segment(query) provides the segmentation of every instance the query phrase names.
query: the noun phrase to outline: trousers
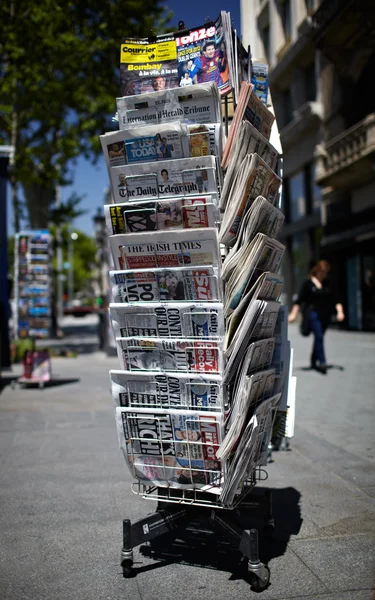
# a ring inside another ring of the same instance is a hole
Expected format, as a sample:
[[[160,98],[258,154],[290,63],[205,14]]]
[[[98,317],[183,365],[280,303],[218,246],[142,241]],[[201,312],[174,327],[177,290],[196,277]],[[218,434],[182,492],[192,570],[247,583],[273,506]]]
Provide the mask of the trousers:
[[[317,361],[322,365],[326,365],[326,360],[324,346],[324,336],[327,326],[323,324],[317,312],[315,311],[311,311],[309,317],[309,325],[314,337],[314,340],[311,361],[314,365]]]

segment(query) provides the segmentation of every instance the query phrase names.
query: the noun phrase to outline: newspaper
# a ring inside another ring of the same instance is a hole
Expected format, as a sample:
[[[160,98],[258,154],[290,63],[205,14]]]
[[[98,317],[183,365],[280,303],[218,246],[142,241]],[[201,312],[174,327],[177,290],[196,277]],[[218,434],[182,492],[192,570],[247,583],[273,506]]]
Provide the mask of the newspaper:
[[[264,455],[272,434],[272,425],[280,395],[275,395],[265,400],[256,408],[255,413],[248,421],[246,425],[238,445],[231,460],[229,468],[226,469],[225,478],[222,487],[220,498],[223,504],[230,506],[233,502],[235,495],[241,491],[242,484],[254,471],[258,465],[264,464]]]
[[[183,410],[216,411],[222,412],[224,404],[222,381],[220,376],[211,374],[207,376],[189,373],[132,372],[112,370],[110,374],[112,397],[115,406],[138,408],[178,409]]]
[[[198,266],[211,265],[217,268],[221,262],[218,252],[217,230],[213,228],[203,228],[195,230],[183,230],[177,233],[172,231],[163,231],[150,233],[122,234],[110,236],[109,240],[115,268],[120,270],[127,269],[165,268],[185,266]]]
[[[222,297],[221,282],[218,277],[218,269],[210,266],[193,268],[185,267],[166,269],[161,269],[130,271],[110,271],[109,275],[113,298],[114,302],[158,302],[191,300],[205,302],[221,301]]]
[[[262,134],[247,121],[242,121],[239,128],[238,135],[234,144],[234,148],[228,166],[226,173],[222,190],[220,207],[223,211],[227,204],[228,198],[238,169],[246,155],[255,153],[275,172],[278,160],[278,152]]]
[[[276,204],[278,197],[278,192],[281,180],[257,154],[246,155],[239,167],[229,195],[222,221],[220,233],[220,242],[229,246],[233,246],[239,233],[243,219],[254,201],[258,196],[262,196],[268,200],[272,205]]]
[[[116,338],[116,342],[119,360],[123,369],[133,371],[177,371],[199,373],[212,373],[221,374],[223,368],[222,345],[217,341],[212,341],[176,339],[134,338]]]
[[[221,95],[231,92],[233,73],[232,56],[233,52],[232,48],[231,27],[228,13],[222,10],[215,23],[211,23],[198,28],[176,33],[176,41],[179,81],[180,86],[189,89],[193,85],[214,81]]]
[[[226,169],[232,154],[234,142],[237,138],[238,130],[243,119],[249,122],[269,141],[272,125],[275,118],[271,111],[265,106],[255,93],[253,85],[245,81],[241,85],[238,101],[225,146],[222,159],[222,167]]]
[[[111,303],[109,307],[114,337],[133,337],[137,336],[166,338],[170,337],[177,338],[222,339],[224,332],[223,305],[216,303],[149,303],[145,306],[141,303],[133,304]]]
[[[129,38],[122,40],[120,54],[120,77],[121,83],[120,94],[123,96],[136,95],[178,87],[178,77],[176,45],[173,33],[168,33],[153,39],[149,38],[139,39]]]
[[[275,378],[275,373],[273,369],[268,369],[241,378],[241,386],[238,387],[232,400],[230,413],[225,426],[226,431],[225,436],[217,454],[221,460],[229,459],[233,450],[237,445],[239,441],[248,420],[251,417],[255,407],[260,401],[271,396],[273,390]]]
[[[168,123],[172,121],[182,121],[187,124],[196,123],[217,123],[222,121],[220,99],[216,82],[208,82],[197,86],[192,86],[187,89],[169,89],[142,95],[142,97],[136,96],[121,97],[116,99],[119,124],[119,129],[126,129],[130,127],[161,123]]]
[[[259,300],[256,299],[251,301],[246,310],[241,322],[241,327],[237,327],[229,345],[227,345],[225,352],[227,359],[224,374],[224,384],[228,384],[235,378],[237,369],[240,364],[244,353],[251,342],[260,339],[264,339],[272,337],[275,329],[277,317],[280,306],[279,302]]]
[[[180,122],[174,123],[150,125],[145,127],[136,127],[129,129],[111,132],[100,135],[100,139],[103,152],[108,171],[109,173],[111,167],[139,163],[161,161],[168,159],[179,159],[189,157],[190,153],[188,133],[189,133],[188,126]]]
[[[281,243],[259,232],[249,244],[243,246],[233,258],[232,256],[232,261],[223,274],[223,278],[228,281],[225,287],[226,302],[225,300],[225,315],[228,316],[240,303],[242,299],[256,282],[258,278],[263,272],[268,271],[274,273],[278,272],[285,248]]]
[[[158,201],[149,201],[104,205],[104,213],[106,221],[107,230],[109,234],[136,233],[150,231],[180,229],[195,229],[205,227],[214,227],[218,223],[219,215],[214,195],[175,198]]]
[[[115,203],[122,203],[127,201],[168,198],[182,195],[185,196],[216,193],[219,179],[217,173],[216,160],[214,156],[202,156],[204,157],[180,159],[111,167],[110,172],[112,195]]]
[[[220,414],[206,411],[158,410],[123,408],[117,407],[116,412],[116,421],[120,445],[133,476],[142,481],[156,485],[187,489],[202,489],[208,491],[215,485],[220,484],[222,466],[215,456],[220,443],[223,423]]]
[[[275,372],[275,377],[277,377],[276,370],[272,362],[274,354],[275,342],[275,337],[260,340],[257,340],[249,345],[244,354],[235,377],[232,389],[232,397],[236,397],[242,387],[243,387],[245,378],[257,371],[268,370],[271,366]]]

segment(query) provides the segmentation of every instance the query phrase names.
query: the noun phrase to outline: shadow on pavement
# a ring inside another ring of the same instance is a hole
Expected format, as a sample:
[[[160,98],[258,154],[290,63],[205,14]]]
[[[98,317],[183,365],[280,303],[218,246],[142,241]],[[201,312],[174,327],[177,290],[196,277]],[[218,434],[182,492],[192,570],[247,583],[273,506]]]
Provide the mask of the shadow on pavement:
[[[7,386],[12,385],[12,382],[16,381],[18,378],[18,376],[4,376],[3,373],[0,377],[0,394]]]
[[[247,579],[247,562],[237,548],[219,535],[209,526],[209,516],[211,508],[207,508],[207,519],[200,518],[192,520],[186,528],[173,532],[168,533],[140,546],[141,555],[159,561],[141,566],[133,565],[133,575],[160,568],[167,564],[184,563],[194,566],[231,572],[230,579]],[[273,559],[284,554],[292,535],[297,535],[302,525],[300,502],[301,494],[295,489],[291,487],[282,489],[272,489],[275,528],[271,535],[269,530],[264,528],[264,520],[256,511],[245,506],[228,512],[230,517],[235,513],[237,522],[244,529],[258,528],[259,534],[259,556],[261,561],[267,564]],[[248,495],[247,502],[251,501],[251,495]],[[258,487],[258,492],[263,491]]]
[[[293,367],[294,370],[298,371],[315,371],[318,373],[317,369],[311,366],[308,366],[304,367]],[[346,367],[339,365],[328,364],[327,367],[328,370],[335,369],[340,371],[344,371]]]

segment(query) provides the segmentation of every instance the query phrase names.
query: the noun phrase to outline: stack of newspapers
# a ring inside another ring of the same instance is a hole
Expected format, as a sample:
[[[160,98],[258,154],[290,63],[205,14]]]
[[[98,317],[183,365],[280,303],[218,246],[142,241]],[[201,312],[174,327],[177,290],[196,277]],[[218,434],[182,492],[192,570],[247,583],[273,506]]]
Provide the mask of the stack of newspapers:
[[[100,138],[111,185],[111,203],[104,208],[114,268],[109,274],[112,298],[109,310],[120,366],[109,374],[120,446],[133,476],[146,486],[211,492],[223,506],[230,506],[258,465],[264,465],[277,411],[286,411],[290,363],[286,311],[280,302],[284,279],[278,273],[285,247],[277,240],[285,218],[278,207],[281,179],[277,174],[278,154],[269,141],[273,117],[247,80],[246,55],[236,36],[230,35],[230,14],[222,12],[215,24],[174,34],[178,63],[184,61],[176,80],[169,74],[158,88],[152,84],[159,76],[151,70],[143,81],[140,68],[131,76],[131,48],[141,54],[148,40],[127,40],[122,46],[122,88],[129,94],[117,99],[118,131],[104,133]],[[228,136],[225,140],[220,97],[238,88],[238,104]],[[166,34],[163,49],[170,48],[172,34]],[[139,67],[141,56],[132,59]],[[158,56],[158,43],[152,51]]]

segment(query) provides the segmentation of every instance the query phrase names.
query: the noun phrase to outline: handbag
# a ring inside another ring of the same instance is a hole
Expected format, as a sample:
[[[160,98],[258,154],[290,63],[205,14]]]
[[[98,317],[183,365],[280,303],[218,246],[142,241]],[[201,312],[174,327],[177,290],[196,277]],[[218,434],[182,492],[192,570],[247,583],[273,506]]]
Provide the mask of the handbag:
[[[304,305],[301,309],[302,317],[300,324],[300,334],[305,337],[309,336],[311,332],[309,320],[310,315],[311,311],[311,307],[308,305]]]

